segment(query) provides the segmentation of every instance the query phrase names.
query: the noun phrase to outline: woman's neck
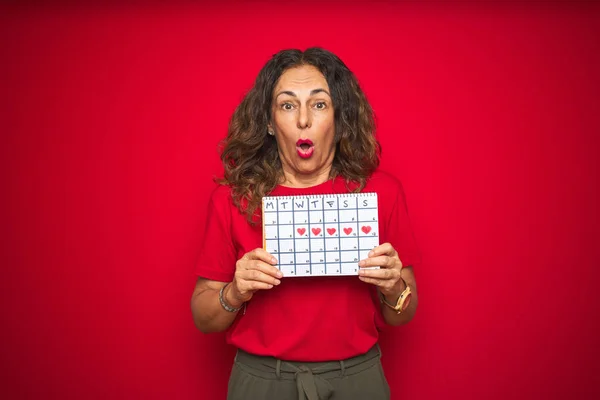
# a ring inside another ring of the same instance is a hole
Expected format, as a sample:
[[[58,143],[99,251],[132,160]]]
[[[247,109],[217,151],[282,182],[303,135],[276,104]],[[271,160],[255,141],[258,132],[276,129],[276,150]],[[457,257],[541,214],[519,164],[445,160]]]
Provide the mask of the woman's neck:
[[[283,179],[281,183],[282,186],[296,188],[303,188],[315,186],[326,182],[329,180],[331,171],[331,165],[313,174],[302,174],[294,173],[290,171],[283,170],[284,174]]]

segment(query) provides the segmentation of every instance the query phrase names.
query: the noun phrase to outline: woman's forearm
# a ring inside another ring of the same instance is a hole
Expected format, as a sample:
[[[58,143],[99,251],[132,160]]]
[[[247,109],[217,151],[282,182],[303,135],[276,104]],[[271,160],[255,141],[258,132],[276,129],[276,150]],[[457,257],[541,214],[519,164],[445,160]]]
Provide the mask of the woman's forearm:
[[[205,333],[218,332],[225,331],[233,322],[239,312],[230,312],[225,310],[220,303],[219,298],[219,292],[223,284],[213,284],[197,285],[192,296],[191,303],[191,308],[194,322],[197,328]],[[227,293],[230,288],[229,284],[224,291],[224,298],[229,305],[233,307],[238,307],[238,305],[229,303]]]
[[[401,273],[402,279],[411,289],[411,297],[409,305],[403,312],[399,314],[394,310],[383,303],[381,304],[383,316],[387,324],[395,326],[401,325],[409,322],[415,315],[418,304],[418,296],[415,277],[411,267],[407,267],[402,269]],[[391,304],[396,304],[397,301],[400,294],[406,287],[404,285],[399,293],[393,298],[386,298],[386,301]]]
[[[387,324],[391,325],[396,326],[408,323],[414,317],[416,310],[418,302],[417,298],[416,293],[414,293],[408,306],[406,310],[399,314],[386,305],[385,304],[381,304],[383,316]],[[394,304],[397,299],[387,299],[388,302]]]

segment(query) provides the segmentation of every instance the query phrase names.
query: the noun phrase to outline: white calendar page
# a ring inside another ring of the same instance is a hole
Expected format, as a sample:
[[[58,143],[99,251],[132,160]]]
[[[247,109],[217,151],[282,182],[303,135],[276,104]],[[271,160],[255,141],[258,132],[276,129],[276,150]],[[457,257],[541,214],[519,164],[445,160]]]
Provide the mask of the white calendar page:
[[[309,276],[358,275],[358,261],[366,258],[370,250],[379,245],[377,193],[355,193],[346,194],[295,196],[278,196],[264,197],[262,201],[263,231],[263,247],[278,259],[278,266],[285,276]]]

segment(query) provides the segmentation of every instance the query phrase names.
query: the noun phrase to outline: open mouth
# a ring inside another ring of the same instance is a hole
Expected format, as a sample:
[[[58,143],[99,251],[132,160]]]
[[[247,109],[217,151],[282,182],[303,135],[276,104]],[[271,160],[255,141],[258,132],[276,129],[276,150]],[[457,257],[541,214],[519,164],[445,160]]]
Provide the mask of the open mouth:
[[[312,141],[308,139],[299,139],[296,144],[297,151],[298,155],[302,158],[310,158],[313,153],[314,149],[314,145]]]

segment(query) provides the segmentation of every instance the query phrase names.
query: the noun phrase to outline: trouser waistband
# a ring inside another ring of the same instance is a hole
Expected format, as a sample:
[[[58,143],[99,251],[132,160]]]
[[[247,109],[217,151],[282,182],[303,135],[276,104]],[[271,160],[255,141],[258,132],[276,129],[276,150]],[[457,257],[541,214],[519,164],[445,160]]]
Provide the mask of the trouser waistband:
[[[325,380],[338,376],[346,376],[355,374],[367,369],[380,361],[380,348],[376,343],[367,353],[343,360],[323,362],[308,362],[286,361],[271,357],[253,355],[239,349],[236,356],[235,361],[248,369],[253,374],[266,379],[274,379],[295,380],[298,389],[299,399],[316,400],[330,397],[333,390],[331,384]]]

